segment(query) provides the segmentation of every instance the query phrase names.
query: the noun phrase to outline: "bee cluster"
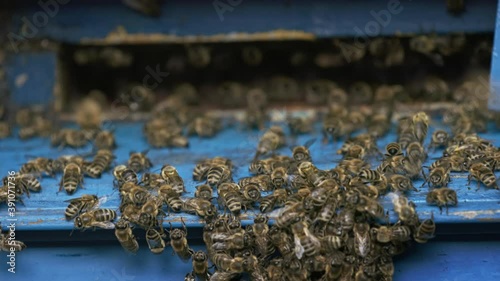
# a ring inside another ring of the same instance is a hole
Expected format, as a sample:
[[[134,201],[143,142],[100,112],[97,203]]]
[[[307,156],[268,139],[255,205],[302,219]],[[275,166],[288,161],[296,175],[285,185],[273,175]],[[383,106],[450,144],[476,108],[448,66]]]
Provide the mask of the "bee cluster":
[[[169,147],[186,147],[190,145],[186,135],[197,135],[200,137],[213,137],[216,133],[222,129],[220,118],[211,115],[207,113],[203,114],[198,113],[193,107],[193,94],[196,98],[196,90],[188,84],[180,85],[175,91],[175,94],[167,98],[155,107],[150,120],[148,120],[144,126],[144,132],[148,142],[151,146],[156,148]]]

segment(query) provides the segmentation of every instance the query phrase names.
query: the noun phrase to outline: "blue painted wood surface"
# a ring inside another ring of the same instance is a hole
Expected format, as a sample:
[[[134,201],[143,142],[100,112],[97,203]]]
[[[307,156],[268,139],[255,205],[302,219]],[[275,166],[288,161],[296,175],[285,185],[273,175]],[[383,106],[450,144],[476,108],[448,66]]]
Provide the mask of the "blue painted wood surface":
[[[359,35],[355,28],[364,30],[367,26],[375,31],[373,35],[367,32],[369,36],[386,35],[393,35],[399,32],[408,33],[431,32],[492,32],[494,28],[496,0],[479,0],[467,2],[467,11],[459,16],[453,16],[448,13],[444,2],[431,0],[421,1],[402,0],[364,1],[317,1],[230,1],[238,4],[223,13],[217,11],[214,7],[214,1],[166,1],[162,8],[162,15],[157,18],[146,17],[120,4],[120,1],[102,1],[64,0],[65,5],[59,4],[57,13],[49,14],[46,23],[40,20],[40,24],[34,28],[36,38],[52,38],[59,41],[78,42],[83,38],[103,38],[120,24],[130,33],[158,33],[177,36],[228,34],[239,32],[255,33],[281,29],[303,31],[319,37],[344,36]],[[34,15],[40,11],[45,11],[35,2],[24,1],[17,4],[12,20],[12,31],[19,35],[24,18],[34,23]],[[390,20],[377,20],[373,13],[378,13],[382,10],[390,10],[389,5],[394,5],[393,11],[400,11],[390,13]],[[225,0],[220,0],[218,2],[229,3]]]
[[[491,89],[488,105],[491,110],[500,111],[500,59],[499,55],[500,49],[500,4],[497,8],[497,16],[495,32],[494,39],[494,43],[492,57],[490,77]]]
[[[6,66],[7,80],[10,93],[10,106],[20,107],[39,104],[46,105],[51,104],[54,98],[53,91],[56,78],[56,69],[57,53],[50,51],[44,51],[42,52],[30,52],[10,53]]]
[[[172,249],[168,248],[160,255],[152,255],[146,245],[142,245],[137,255],[126,254],[117,241],[114,245],[77,246],[73,247],[61,246],[33,247],[17,254],[15,274],[7,272],[6,255],[0,254],[0,279],[17,281],[26,280],[44,280],[61,281],[70,280],[74,281],[103,280],[115,281],[160,280],[183,280],[185,274],[191,270],[190,263],[182,263],[177,256],[171,255]],[[474,280],[491,281],[500,279],[500,266],[497,262],[500,258],[500,241],[474,242],[432,242],[412,248],[410,253],[394,258],[395,268],[394,280],[403,281],[465,281]],[[196,245],[192,245],[195,250],[203,249]]]
[[[201,139],[197,137],[190,137],[190,148],[152,149],[148,153],[154,165],[151,171],[159,172],[161,166],[168,163],[174,165],[184,179],[188,193],[184,196],[193,196],[196,183],[192,179],[193,168],[198,160],[216,156],[225,156],[233,160],[237,168],[234,173],[235,180],[249,175],[248,166],[253,156],[258,140],[262,133],[257,131],[244,131],[237,127],[227,127],[212,139]],[[41,193],[33,193],[30,199],[25,199],[25,206],[19,205],[16,215],[18,228],[22,230],[69,230],[73,228],[73,224],[64,220],[64,210],[68,203],[62,201],[86,194],[94,194],[108,198],[103,207],[118,209],[119,196],[112,184],[113,176],[108,172],[100,179],[85,178],[84,189],[80,189],[70,197],[64,191],[56,195],[60,178],[43,178],[42,185],[43,189]],[[422,218],[428,218],[433,211],[437,223],[492,222],[500,222],[500,191],[481,186],[480,190],[476,192],[476,182],[472,182],[469,190],[467,183],[467,173],[453,173],[450,186],[457,191],[459,202],[458,207],[450,207],[448,216],[444,211],[441,215],[436,206],[428,206],[425,201],[427,187],[422,188],[420,192],[412,192],[408,197],[417,204],[417,210]],[[16,170],[32,156],[50,157],[54,158],[60,155],[90,152],[90,146],[82,149],[64,149],[60,151],[55,148],[50,148],[49,140],[39,138],[20,142],[16,137],[0,141],[0,175],[7,175],[7,171]],[[115,132],[118,146],[115,152],[117,164],[125,163],[131,150],[140,151],[147,149],[148,145],[142,133],[142,123],[117,123]],[[321,136],[319,129],[321,124],[317,124],[316,133],[297,137],[296,144],[302,144],[315,136],[319,140],[310,148],[314,162],[320,169],[329,169],[334,167],[341,158],[335,153],[342,143],[324,145],[320,142]],[[170,214],[165,221],[179,225],[181,215],[189,226],[201,226],[201,221],[195,216],[183,214]],[[378,141],[379,148],[383,150],[386,144],[396,140],[396,135],[392,132]],[[481,135],[487,139],[492,140],[496,146],[500,146],[499,134],[492,129],[490,133]],[[4,204],[0,206],[0,222],[6,223],[7,206]],[[391,211],[393,219],[394,214],[389,197],[385,197],[381,199],[386,209]],[[436,120],[431,126],[429,135],[436,129],[445,128]],[[441,151],[437,151],[429,155],[428,165],[435,158],[440,156]],[[290,147],[279,150],[280,154],[291,155]],[[241,215],[244,221],[252,218],[251,212]],[[422,180],[413,182],[417,188],[421,186]]]

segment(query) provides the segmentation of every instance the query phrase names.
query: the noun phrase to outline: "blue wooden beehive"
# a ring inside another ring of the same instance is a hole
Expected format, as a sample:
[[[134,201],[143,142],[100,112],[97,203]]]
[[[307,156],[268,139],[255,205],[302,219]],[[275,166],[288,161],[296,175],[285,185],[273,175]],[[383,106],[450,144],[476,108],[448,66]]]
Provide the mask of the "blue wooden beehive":
[[[165,1],[158,17],[150,17],[128,8],[117,1],[54,0],[37,2],[25,1],[6,4],[5,10],[0,12],[0,24],[6,27],[4,36],[5,58],[0,64],[6,71],[6,84],[10,96],[2,101],[12,109],[35,104],[47,105],[55,103],[56,109],[62,108],[61,98],[70,95],[61,91],[62,70],[61,50],[70,46],[144,46],[174,44],[245,42],[250,41],[311,41],[333,37],[354,37],[360,41],[382,36],[401,34],[462,32],[469,33],[486,33],[495,31],[496,1],[481,0],[467,2],[467,11],[457,16],[450,15],[440,1],[248,1]],[[88,280],[89,268],[93,279],[122,280],[156,279],[181,280],[191,267],[166,253],[161,256],[153,256],[144,248],[135,256],[126,255],[108,232],[76,233],[68,237],[74,225],[64,219],[65,200],[74,197],[61,193],[57,194],[58,179],[43,179],[43,192],[33,195],[16,212],[16,232],[20,238],[34,244],[33,249],[17,254],[17,274],[9,276],[2,253],[0,276],[8,276],[14,280],[29,279],[36,274],[41,279],[57,279]],[[459,242],[434,242],[397,262],[395,280],[415,280],[424,274],[428,280],[463,280],[475,277],[484,280],[499,280],[500,268],[495,263],[500,245],[497,241],[472,242],[472,235],[488,233],[498,234],[500,214],[498,190],[481,190],[467,189],[466,176],[458,174],[452,178],[452,186],[456,187],[459,200],[458,206],[450,209],[449,214],[439,214],[437,208],[425,205],[425,192],[411,194],[410,199],[417,204],[419,213],[427,218],[433,212],[439,228],[438,232],[445,237],[462,237]],[[234,126],[226,128],[213,139],[203,140],[192,136],[189,149],[153,149],[149,152],[156,171],[166,162],[175,165],[184,179],[190,179],[195,162],[200,159],[217,156],[228,156],[239,166],[235,174],[236,178],[248,176],[247,166],[253,155],[260,133],[256,131],[243,131]],[[26,161],[27,154],[48,157],[73,153],[75,150],[50,148],[49,140],[39,138],[23,141],[13,137],[0,141],[0,173],[16,170]],[[116,124],[116,134],[118,145],[116,163],[124,163],[130,150],[141,151],[149,147],[142,136],[142,122]],[[85,192],[109,197],[104,207],[117,208],[119,200],[112,186],[112,175],[107,173],[100,179],[85,181]],[[495,34],[491,76],[492,93],[490,104],[492,109],[500,110],[499,64],[496,51],[500,45],[499,35]],[[324,147],[312,148],[313,158],[320,168],[328,167],[341,158],[335,153],[340,144]],[[182,215],[193,239],[194,248],[202,247],[199,241],[201,222],[196,216]],[[396,139],[394,130],[378,141],[379,148]],[[500,146],[498,131],[491,130],[483,136]],[[0,207],[0,221],[4,226],[9,224],[6,205]],[[180,215],[174,214],[166,219],[180,226]],[[187,191],[193,193],[196,182],[186,181]],[[311,136],[301,136],[295,142],[304,144]],[[253,217],[251,211],[241,217],[247,221]],[[385,206],[390,209],[389,199],[384,199]],[[83,240],[84,246],[80,246],[74,242]],[[289,154],[288,147],[279,153]],[[439,157],[437,152],[429,157]]]

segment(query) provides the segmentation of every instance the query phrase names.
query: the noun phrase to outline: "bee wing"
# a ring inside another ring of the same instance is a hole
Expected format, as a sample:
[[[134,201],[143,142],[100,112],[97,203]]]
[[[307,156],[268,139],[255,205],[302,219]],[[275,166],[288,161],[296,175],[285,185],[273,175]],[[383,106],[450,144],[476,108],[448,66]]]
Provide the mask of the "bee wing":
[[[110,222],[92,222],[90,225],[90,226],[95,227],[97,227],[105,229],[114,229],[115,227],[114,223]]]
[[[301,245],[300,240],[295,234],[294,238],[294,242],[295,246],[294,249],[296,255],[298,259],[301,259],[304,253],[304,247]]]
[[[95,207],[96,208],[107,202],[110,196],[109,195],[105,195],[100,197],[99,197]]]

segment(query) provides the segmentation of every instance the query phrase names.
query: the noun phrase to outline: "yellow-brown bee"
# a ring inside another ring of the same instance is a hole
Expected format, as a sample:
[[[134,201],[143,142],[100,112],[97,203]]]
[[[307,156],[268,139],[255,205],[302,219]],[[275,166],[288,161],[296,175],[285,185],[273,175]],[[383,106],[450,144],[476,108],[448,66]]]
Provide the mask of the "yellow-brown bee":
[[[209,280],[211,275],[208,270],[208,256],[206,252],[200,250],[200,251],[195,252],[192,257],[192,263],[193,271],[194,275],[198,277],[200,281],[201,280],[205,280],[205,281]]]
[[[64,201],[69,203],[65,211],[65,219],[70,220],[82,213],[90,210],[97,206],[97,205],[99,201],[98,196],[94,195],[85,194],[80,197]]]
[[[267,130],[262,136],[259,141],[254,159],[255,160],[260,156],[273,152],[279,148],[285,145],[286,141],[284,132],[282,128],[278,126],[273,126]]]
[[[93,228],[97,227],[107,229],[113,229],[115,225],[111,222],[116,218],[116,211],[109,209],[94,209],[81,214],[75,217],[74,225],[76,229],[80,229],[85,230],[83,229]]]
[[[153,228],[149,228],[146,233],[146,240],[150,250],[153,254],[161,254],[164,250],[166,246],[166,244],[164,240],[165,236],[165,234]]]
[[[105,149],[99,149],[91,163],[84,163],[83,168],[83,172],[87,175],[93,178],[97,178],[101,177],[101,174],[109,168],[112,162],[115,157],[112,152],[111,150]]]
[[[170,224],[171,229],[170,229],[169,233],[170,239],[170,243],[173,249],[182,261],[186,262],[190,259],[194,252],[189,246],[188,244],[187,237],[187,228],[185,225],[183,220],[181,219],[183,227],[183,229],[173,229],[172,231],[172,225]]]
[[[148,169],[153,166],[150,160],[146,155],[148,151],[144,151],[142,152],[130,152],[128,161],[127,162],[127,166],[133,171],[137,173],[141,172]]]
[[[171,185],[174,190],[180,195],[185,192],[185,188],[183,179],[180,176],[177,171],[175,167],[171,165],[164,165],[161,170],[161,174],[163,178],[167,183]]]
[[[103,131],[99,131],[95,137],[94,142],[94,146],[98,149],[106,149],[110,150],[116,148],[116,143],[114,135],[115,134],[111,131],[101,130]]]
[[[444,187],[434,189],[429,192],[426,197],[426,202],[429,204],[433,205],[437,205],[440,209],[441,213],[442,211],[442,207],[445,206],[446,208],[446,212],[448,215],[448,206],[456,206],[458,203],[457,195],[455,191],[452,189]]]
[[[63,190],[63,189],[70,195],[74,193],[76,191],[78,187],[82,187],[83,189],[83,175],[82,170],[80,166],[74,163],[68,163],[64,169],[63,175],[61,178],[59,192]]]
[[[120,219],[115,225],[115,235],[117,239],[124,249],[131,253],[135,253],[139,250],[139,245],[135,237],[132,232],[132,229],[129,222],[123,219]]]

